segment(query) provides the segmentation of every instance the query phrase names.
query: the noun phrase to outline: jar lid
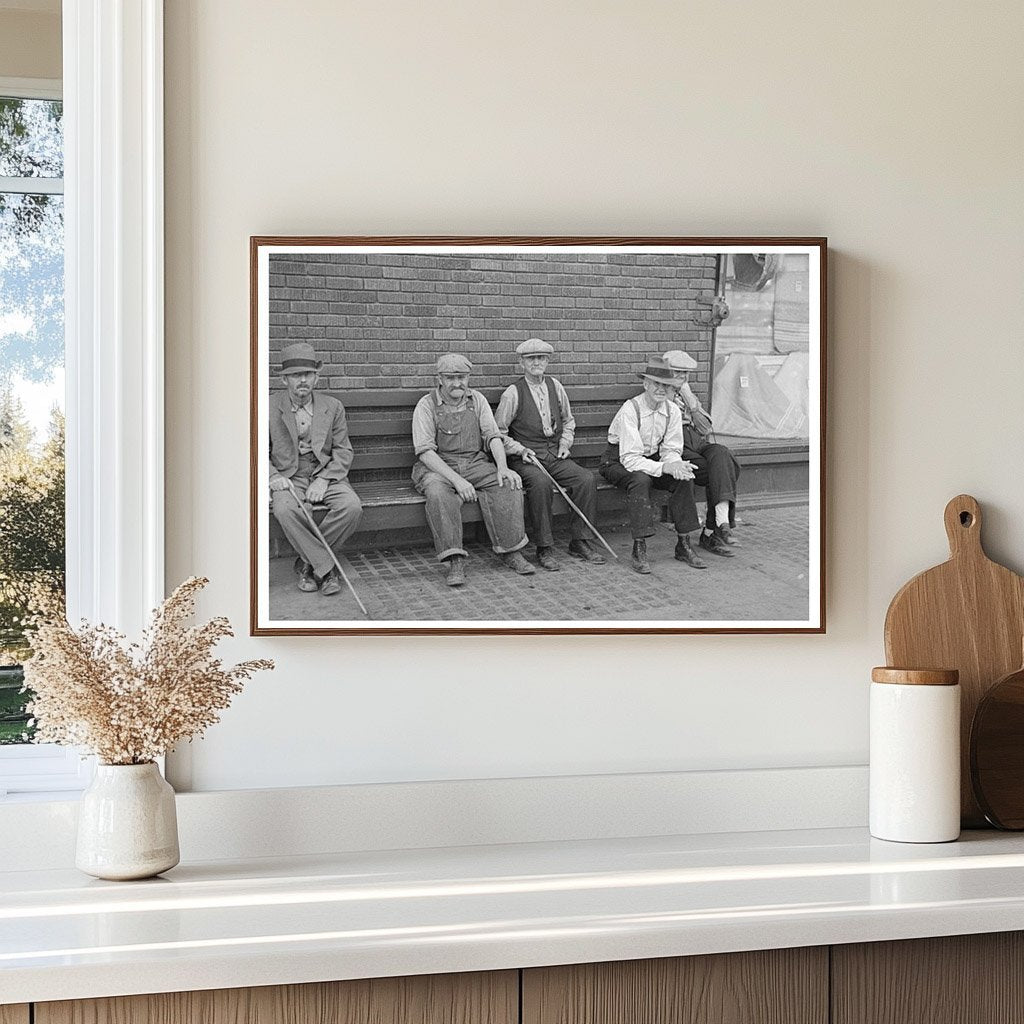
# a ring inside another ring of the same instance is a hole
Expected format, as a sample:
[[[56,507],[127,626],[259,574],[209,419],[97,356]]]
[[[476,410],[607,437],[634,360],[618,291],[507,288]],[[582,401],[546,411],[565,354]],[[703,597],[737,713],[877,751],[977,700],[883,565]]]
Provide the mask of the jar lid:
[[[935,668],[921,669],[905,669],[889,667],[874,667],[871,676],[873,682],[887,684],[920,685],[933,685],[942,686],[957,685],[959,681],[959,673],[957,669],[939,669]]]

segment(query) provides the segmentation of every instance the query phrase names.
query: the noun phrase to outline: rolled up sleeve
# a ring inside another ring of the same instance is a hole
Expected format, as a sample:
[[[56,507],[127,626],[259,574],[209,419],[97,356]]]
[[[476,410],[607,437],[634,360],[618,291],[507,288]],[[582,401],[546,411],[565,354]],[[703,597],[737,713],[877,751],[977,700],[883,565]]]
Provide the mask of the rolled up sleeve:
[[[488,450],[491,441],[497,438],[501,440],[501,434],[499,430],[487,401],[481,393],[474,391],[474,398],[482,440],[483,450]]]
[[[428,394],[419,400],[414,410],[412,422],[412,438],[414,451],[417,456],[427,451],[437,451],[436,430],[435,401],[432,394]]]

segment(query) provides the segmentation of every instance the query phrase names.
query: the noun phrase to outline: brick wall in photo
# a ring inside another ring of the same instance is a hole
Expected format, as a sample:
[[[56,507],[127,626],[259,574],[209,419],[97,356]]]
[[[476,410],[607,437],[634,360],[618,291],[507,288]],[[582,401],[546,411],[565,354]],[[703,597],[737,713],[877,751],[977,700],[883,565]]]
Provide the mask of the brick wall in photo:
[[[309,341],[324,361],[320,388],[330,391],[389,388],[424,390],[434,384],[433,365],[440,352],[464,352],[474,363],[473,387],[506,385],[520,373],[514,347],[529,337],[541,336],[557,349],[549,371],[568,385],[632,384],[648,355],[682,347],[700,362],[693,389],[706,400],[712,330],[703,323],[716,286],[716,255],[628,254],[462,254],[454,255],[313,253],[270,257],[270,354],[272,371],[277,367],[282,346],[294,341]]]

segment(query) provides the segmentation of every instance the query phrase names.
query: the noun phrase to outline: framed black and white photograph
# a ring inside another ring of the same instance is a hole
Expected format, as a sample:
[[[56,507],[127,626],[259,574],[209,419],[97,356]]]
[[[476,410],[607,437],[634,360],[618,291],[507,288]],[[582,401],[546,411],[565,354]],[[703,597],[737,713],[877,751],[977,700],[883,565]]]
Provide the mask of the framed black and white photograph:
[[[251,628],[252,634],[824,632],[824,501],[826,240],[819,238],[730,238],[252,237],[251,242]]]

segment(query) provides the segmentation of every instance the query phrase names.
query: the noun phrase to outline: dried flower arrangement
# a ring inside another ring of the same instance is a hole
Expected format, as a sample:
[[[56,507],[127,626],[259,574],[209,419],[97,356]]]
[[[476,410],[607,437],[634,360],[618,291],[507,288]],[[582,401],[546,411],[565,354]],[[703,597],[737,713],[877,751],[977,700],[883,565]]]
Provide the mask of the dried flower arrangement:
[[[209,581],[194,576],[181,584],[156,610],[140,644],[126,645],[126,636],[108,626],[84,623],[75,631],[62,616],[38,621],[32,640],[34,654],[25,664],[25,689],[35,693],[27,708],[37,721],[36,741],[81,747],[97,755],[101,762],[114,765],[149,763],[183,739],[195,737],[219,720],[219,716],[252,673],[274,668],[272,660],[249,660],[227,669],[212,653],[217,642],[234,634],[226,618],[218,617],[201,626],[186,626],[194,612],[196,596]]]

